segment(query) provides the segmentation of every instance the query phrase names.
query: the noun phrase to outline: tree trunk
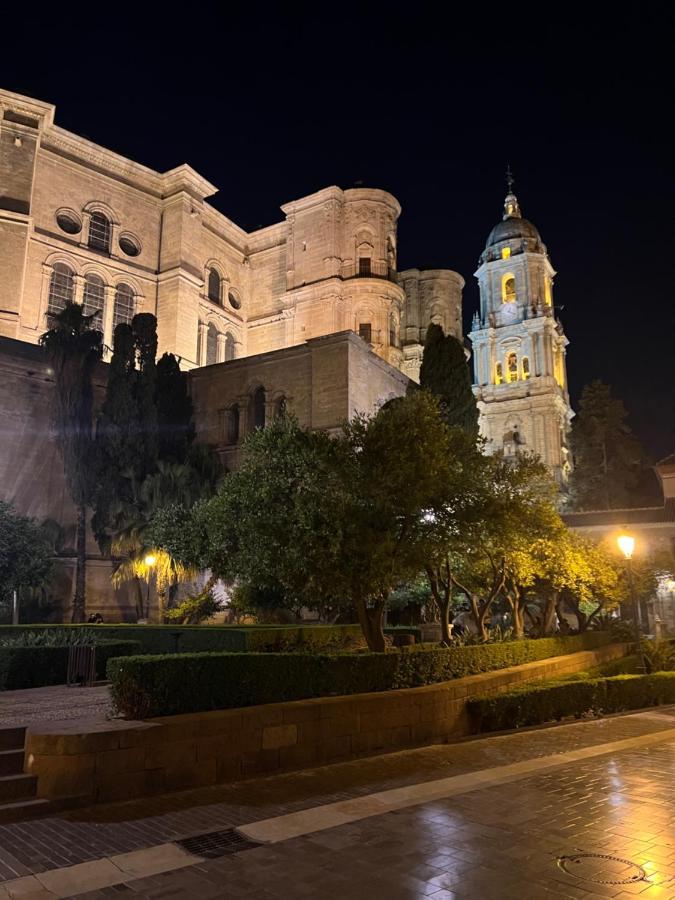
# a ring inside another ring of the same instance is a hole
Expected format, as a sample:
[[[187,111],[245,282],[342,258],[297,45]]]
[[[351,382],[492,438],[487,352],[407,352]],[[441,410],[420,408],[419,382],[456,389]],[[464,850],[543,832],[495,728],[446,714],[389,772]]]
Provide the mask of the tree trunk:
[[[364,600],[356,600],[356,606],[360,625],[369,648],[372,652],[384,652],[386,647],[383,629],[383,624],[385,604],[384,600],[379,599],[375,602],[373,606],[369,608]]]
[[[556,610],[559,596],[557,591],[552,591],[546,598],[544,608],[542,612],[541,632],[541,636],[546,636],[553,633],[556,614]]]
[[[82,504],[77,507],[76,536],[76,568],[75,589],[71,621],[75,623],[83,623],[86,619],[86,506]]]
[[[524,638],[524,616],[522,599],[518,592],[513,592],[509,591],[506,596],[507,601],[511,612],[512,624],[514,631],[514,638],[519,639]]]

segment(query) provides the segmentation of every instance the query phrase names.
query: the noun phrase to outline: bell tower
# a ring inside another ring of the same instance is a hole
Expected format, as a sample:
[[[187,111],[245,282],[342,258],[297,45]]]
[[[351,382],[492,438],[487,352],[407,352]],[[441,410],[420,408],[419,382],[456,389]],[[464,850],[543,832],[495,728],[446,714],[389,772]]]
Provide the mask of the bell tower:
[[[509,169],[503,218],[491,231],[475,274],[480,288],[480,311],[475,313],[470,338],[473,348],[474,390],[480,414],[480,428],[491,452],[502,450],[508,456],[525,449],[538,454],[550,469],[561,489],[565,491],[571,466],[571,455],[568,448],[568,428],[573,415],[569,400],[565,358],[568,341],[553,306],[553,280],[555,273],[537,228],[523,216],[515,193],[513,177]]]

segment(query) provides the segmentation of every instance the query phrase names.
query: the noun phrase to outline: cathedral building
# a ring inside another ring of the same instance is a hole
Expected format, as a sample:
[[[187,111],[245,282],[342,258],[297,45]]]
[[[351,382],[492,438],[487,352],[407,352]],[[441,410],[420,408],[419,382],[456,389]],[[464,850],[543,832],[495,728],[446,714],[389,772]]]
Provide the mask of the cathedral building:
[[[73,591],[75,514],[51,431],[54,379],[38,343],[51,315],[71,302],[81,303],[103,333],[108,360],[115,326],[142,311],[157,316],[159,352],[174,352],[188,371],[198,439],[214,447],[226,469],[236,468],[246,434],[267,422],[282,409],[289,410],[303,427],[335,430],[357,413],[370,413],[418,380],[425,334],[432,321],[462,341],[462,276],[449,269],[397,269],[399,202],[383,189],[329,187],[282,205],[280,222],[254,231],[246,231],[207,202],[217,188],[186,164],[161,174],[55,125],[55,106],[0,89],[0,499],[11,501],[19,513],[58,522],[64,530],[55,597],[66,605]],[[565,372],[566,338],[553,312],[551,264],[537,229],[523,217],[510,189],[503,219],[492,231],[479,265],[480,307],[470,337],[482,431],[491,449],[513,454],[523,448],[539,453],[564,488],[570,466],[566,435],[571,414]],[[111,588],[112,560],[103,556],[89,534],[87,580],[92,609],[112,618],[133,619],[133,601],[125,590]],[[99,402],[108,376],[103,364],[93,378]]]
[[[74,300],[95,316],[109,348],[116,323],[129,321],[136,312],[153,312],[158,320],[159,352],[172,351],[189,369],[299,346],[311,339],[348,330],[358,334],[381,360],[417,380],[424,335],[432,320],[461,338],[461,276],[449,270],[397,272],[397,224],[401,209],[397,200],[383,189],[330,187],[282,205],[283,221],[249,233],[206,202],[218,189],[186,164],[161,174],[65,130],[54,123],[54,105],[0,90],[0,240],[0,335],[34,343],[45,329],[48,315]]]
[[[565,358],[568,341],[554,311],[553,294],[554,271],[547,250],[536,227],[522,216],[510,176],[502,220],[491,230],[476,273],[480,291],[480,310],[474,315],[470,339],[473,353],[474,390],[480,413],[480,428],[490,450],[503,450],[507,457],[525,449],[538,454],[553,474],[561,490],[565,490],[571,468],[568,432],[572,414],[568,390]]]

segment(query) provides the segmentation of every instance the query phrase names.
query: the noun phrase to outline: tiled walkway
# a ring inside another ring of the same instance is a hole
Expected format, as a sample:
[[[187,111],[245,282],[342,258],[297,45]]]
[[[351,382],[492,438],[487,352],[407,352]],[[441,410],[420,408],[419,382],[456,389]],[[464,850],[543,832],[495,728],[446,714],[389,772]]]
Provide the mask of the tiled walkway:
[[[109,688],[105,685],[97,685],[93,687],[68,687],[63,685],[21,690],[0,692],[0,728],[29,725],[38,722],[72,720],[103,721],[111,715]]]
[[[74,812],[37,821],[0,827],[0,879],[9,879],[157,845],[187,835],[240,825],[390,789],[506,765],[641,736],[647,739],[645,746],[566,765],[512,783],[499,784],[348,824],[164,875],[129,882],[127,889],[149,896],[238,897],[421,897],[545,897],[631,896],[643,890],[645,897],[675,897],[675,890],[645,880],[620,887],[583,883],[558,869],[555,857],[584,850],[628,857],[667,879],[675,875],[675,835],[670,830],[674,799],[675,743],[657,743],[659,732],[675,727],[675,710],[669,709],[427,748],[227,786]],[[588,862],[571,864],[587,870]]]

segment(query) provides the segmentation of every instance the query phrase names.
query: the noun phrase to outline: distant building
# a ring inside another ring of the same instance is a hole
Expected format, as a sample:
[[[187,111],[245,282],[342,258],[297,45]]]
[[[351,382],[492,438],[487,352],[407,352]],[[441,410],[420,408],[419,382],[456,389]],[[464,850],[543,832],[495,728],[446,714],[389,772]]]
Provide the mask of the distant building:
[[[565,491],[572,464],[568,441],[569,424],[573,415],[568,392],[565,355],[568,342],[560,322],[555,315],[553,301],[553,279],[555,274],[545,246],[536,227],[523,217],[509,177],[508,193],[505,199],[503,219],[491,231],[475,274],[480,286],[480,311],[475,314],[469,337],[473,348],[474,390],[480,414],[480,429],[491,451],[503,450],[507,457],[525,449],[538,454],[550,469],[561,489]]]

